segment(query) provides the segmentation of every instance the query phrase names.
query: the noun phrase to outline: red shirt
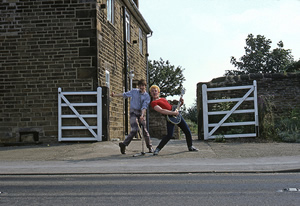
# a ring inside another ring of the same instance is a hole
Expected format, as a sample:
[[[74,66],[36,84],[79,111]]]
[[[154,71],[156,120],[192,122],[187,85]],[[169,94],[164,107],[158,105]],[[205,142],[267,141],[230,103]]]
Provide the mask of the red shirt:
[[[160,99],[152,101],[150,104],[152,108],[153,108],[158,105],[159,106],[163,109],[166,109],[172,111],[172,105],[164,98],[160,98]]]

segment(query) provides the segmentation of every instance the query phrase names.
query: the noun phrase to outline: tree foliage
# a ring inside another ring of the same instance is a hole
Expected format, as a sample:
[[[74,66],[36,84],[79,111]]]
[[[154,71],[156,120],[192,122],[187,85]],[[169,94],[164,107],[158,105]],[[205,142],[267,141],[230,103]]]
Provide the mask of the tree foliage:
[[[233,55],[230,62],[238,69],[236,70],[227,70],[225,75],[233,75],[255,73],[278,73],[285,72],[286,68],[294,62],[291,53],[291,49],[283,49],[284,45],[282,41],[279,41],[277,44],[278,48],[271,50],[271,45],[272,41],[261,35],[254,36],[253,34],[249,34],[246,40],[246,46],[244,47],[245,51],[245,55],[242,56],[239,62]]]
[[[185,78],[183,74],[184,69],[179,66],[175,67],[174,65],[171,65],[169,61],[164,61],[161,57],[160,60],[156,61],[156,60],[151,61],[151,59],[148,63],[149,75],[149,88],[153,85],[155,85],[159,86],[161,91],[160,95],[163,97],[178,95],[180,95],[183,88],[183,81],[185,81]]]
[[[296,61],[294,61],[285,68],[285,71],[288,72],[300,72],[300,60]]]
[[[181,113],[184,118],[187,119],[188,119],[197,124],[198,120],[197,113],[197,100],[195,100],[194,104],[189,108],[187,109],[184,104],[183,108],[184,106],[182,113]]]

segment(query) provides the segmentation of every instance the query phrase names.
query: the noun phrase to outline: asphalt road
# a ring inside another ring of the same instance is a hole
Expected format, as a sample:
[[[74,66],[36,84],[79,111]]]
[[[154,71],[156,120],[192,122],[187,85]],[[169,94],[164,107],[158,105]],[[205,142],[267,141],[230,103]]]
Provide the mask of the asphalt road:
[[[8,205],[12,206],[41,205],[45,206],[60,205],[81,205],[102,205],[106,206],[127,205],[141,205],[145,206],[162,205],[166,206],[199,205],[203,205],[207,206],[214,205],[230,206],[235,205],[270,205],[275,206],[280,205],[299,205],[300,199],[300,191],[295,191],[295,189],[300,188],[300,173],[246,174],[235,173],[227,174],[225,173],[221,174],[138,174],[116,175],[29,175],[22,176],[16,175],[10,175],[0,176],[0,205]]]

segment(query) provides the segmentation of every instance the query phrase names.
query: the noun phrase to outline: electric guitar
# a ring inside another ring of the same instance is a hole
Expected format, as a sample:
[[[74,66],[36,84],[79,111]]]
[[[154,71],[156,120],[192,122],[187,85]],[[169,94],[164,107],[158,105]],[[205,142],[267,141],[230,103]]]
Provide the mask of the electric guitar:
[[[175,124],[179,124],[181,121],[181,116],[179,113],[177,116],[169,115],[167,115],[167,120],[172,123]],[[177,106],[174,105],[172,108],[172,112],[173,111],[177,110],[175,109],[179,110],[181,102],[180,101],[180,100],[183,96],[185,94],[185,90],[184,89],[181,91],[181,95],[178,102]]]

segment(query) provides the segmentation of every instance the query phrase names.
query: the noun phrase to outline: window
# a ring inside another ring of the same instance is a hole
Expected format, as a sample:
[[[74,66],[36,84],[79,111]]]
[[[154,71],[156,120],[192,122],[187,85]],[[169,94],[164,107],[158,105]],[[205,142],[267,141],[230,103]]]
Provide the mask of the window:
[[[114,23],[114,0],[107,0],[107,20],[111,22],[113,25]]]
[[[143,33],[141,29],[139,27],[139,49],[141,54],[143,54]]]
[[[126,22],[126,39],[129,43],[130,41],[130,16],[127,12],[127,10],[125,15],[126,20],[125,18]]]

